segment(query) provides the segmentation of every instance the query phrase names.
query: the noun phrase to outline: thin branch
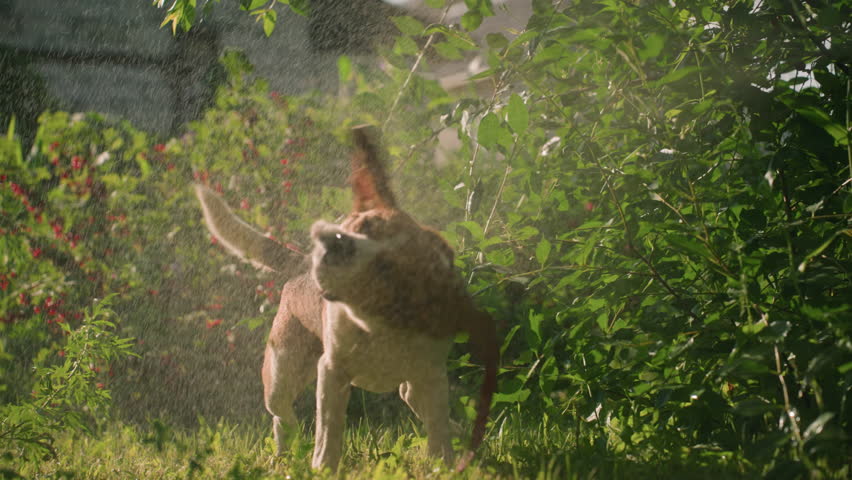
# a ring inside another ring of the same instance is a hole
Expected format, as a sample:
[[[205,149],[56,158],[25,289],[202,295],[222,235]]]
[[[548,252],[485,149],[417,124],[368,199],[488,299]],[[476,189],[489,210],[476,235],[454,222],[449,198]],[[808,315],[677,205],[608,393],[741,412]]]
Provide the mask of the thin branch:
[[[503,192],[507,178],[512,171],[511,162],[507,162],[507,164],[501,183],[495,196],[494,202],[488,217],[485,224],[483,228],[483,236],[487,233],[494,215],[495,215],[496,209]]]
[[[414,74],[418,68],[426,52],[429,48],[434,40],[436,35],[439,32],[433,32],[427,39],[426,43],[420,51],[403,84],[398,92],[396,97],[389,110],[388,115],[381,129],[385,130],[393,117],[394,113]],[[438,23],[443,23],[452,4],[448,2],[447,6],[444,9]]]

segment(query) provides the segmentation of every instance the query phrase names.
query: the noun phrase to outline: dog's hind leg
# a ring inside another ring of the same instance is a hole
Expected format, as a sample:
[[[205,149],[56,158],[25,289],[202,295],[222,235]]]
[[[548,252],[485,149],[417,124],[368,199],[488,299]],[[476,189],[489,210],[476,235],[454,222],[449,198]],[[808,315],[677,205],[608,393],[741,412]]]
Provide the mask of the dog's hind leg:
[[[400,395],[424,424],[427,435],[428,452],[430,456],[443,459],[446,465],[450,466],[452,459],[452,450],[449,432],[448,380],[445,372],[436,372],[432,375],[405,382],[400,385]]]
[[[265,406],[273,416],[273,431],[278,455],[283,454],[285,438],[299,426],[293,410],[293,402],[298,394],[316,378],[316,364],[322,353],[322,345],[318,338],[304,327],[296,318],[290,315],[285,309],[281,309],[273,327],[265,352],[262,372],[264,391]]]

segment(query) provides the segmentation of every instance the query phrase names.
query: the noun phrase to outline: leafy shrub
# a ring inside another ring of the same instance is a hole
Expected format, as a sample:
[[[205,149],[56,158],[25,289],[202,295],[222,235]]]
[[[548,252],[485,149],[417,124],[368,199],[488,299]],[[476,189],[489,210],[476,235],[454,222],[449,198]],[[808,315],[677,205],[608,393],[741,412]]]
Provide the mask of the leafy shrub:
[[[332,119],[318,114],[322,99],[286,99],[268,90],[264,81],[251,78],[251,68],[239,53],[223,57],[232,82],[218,93],[217,107],[189,126],[185,136],[158,144],[128,124],[93,114],[44,113],[33,149],[25,157],[10,133],[0,156],[3,248],[0,311],[4,355],[0,360],[4,404],[26,396],[36,380],[31,371],[33,359],[56,355],[64,346],[61,324],[78,324],[89,301],[116,292],[114,308],[122,319],[122,332],[136,338],[139,356],[111,366],[118,412],[137,421],[160,415],[183,425],[196,423],[198,416],[253,419],[263,412],[259,378],[245,373],[257,371],[267,328],[257,328],[270,321],[284,280],[240,263],[221,249],[203,226],[197,202],[190,187],[193,181],[206,183],[224,195],[241,216],[298,250],[308,249],[305,233],[321,212],[343,211],[348,205],[348,147],[327,132],[344,131],[327,123]]]
[[[108,319],[112,314],[108,307],[108,298],[97,303],[87,312],[79,327],[72,329],[67,322],[58,323],[66,339],[60,354],[62,361],[57,363],[44,358],[39,360],[33,375],[37,382],[28,400],[0,406],[3,419],[0,423],[0,439],[4,440],[0,454],[16,456],[25,459],[36,459],[57,455],[53,445],[55,435],[63,431],[90,431],[89,420],[99,421],[104,417],[110,404],[110,393],[99,374],[104,365],[131,355],[132,339],[118,337],[115,333],[116,324]]]
[[[504,323],[504,371],[496,403],[506,407],[495,423],[512,421],[514,408],[539,413],[574,434],[578,453],[586,442],[603,456],[615,451],[646,462],[661,460],[697,466],[720,465],[775,475],[815,475],[846,471],[852,352],[849,341],[852,196],[850,192],[849,67],[841,51],[848,46],[850,24],[836,21],[851,10],[845,3],[814,5],[736,2],[636,3],[616,2],[534,3],[535,13],[519,36],[487,35],[488,69],[477,78],[494,86],[493,96],[452,100],[432,83],[409,75],[418,65],[424,43],[449,60],[476,43],[465,33],[491,12],[481,1],[460,28],[424,26],[411,17],[397,20],[402,37],[387,54],[393,69],[374,85],[341,71],[354,93],[352,108],[404,117],[414,111],[409,146],[430,141],[428,117],[456,128],[462,143],[459,164],[437,173],[450,218],[464,219],[447,225],[446,234],[460,251],[459,264],[484,302]],[[538,458],[530,458],[529,475],[539,470]],[[829,50],[824,42],[829,38],[845,46]],[[395,162],[405,164],[404,149],[396,149]]]
[[[816,6],[703,2],[637,4],[615,2],[538,3],[525,31],[512,40],[496,33],[488,37],[489,70],[481,75],[497,88],[491,99],[465,102],[446,112],[465,144],[461,155],[474,165],[463,182],[484,201],[464,204],[464,222],[449,226],[477,289],[507,322],[505,367],[497,402],[538,411],[574,430],[577,442],[592,442],[601,453],[622,452],[646,461],[662,458],[686,463],[729,462],[764,473],[795,475],[845,468],[852,358],[849,341],[850,289],[850,226],[848,65],[836,51],[823,48],[823,38],[848,39],[849,24],[828,20],[849,5]]]

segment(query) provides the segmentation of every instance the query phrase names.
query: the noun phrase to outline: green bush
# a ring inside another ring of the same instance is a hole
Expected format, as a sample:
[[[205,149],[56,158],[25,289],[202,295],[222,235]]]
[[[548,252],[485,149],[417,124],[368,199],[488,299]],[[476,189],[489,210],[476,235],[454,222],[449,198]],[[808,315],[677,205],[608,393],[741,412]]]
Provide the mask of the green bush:
[[[644,462],[665,461],[695,466],[726,465],[735,470],[794,476],[846,472],[852,376],[850,249],[852,206],[850,125],[849,24],[836,21],[851,10],[847,2],[819,5],[733,2],[637,3],[615,2],[534,3],[535,13],[520,36],[487,35],[488,69],[477,78],[494,86],[493,96],[448,101],[446,94],[420,79],[400,94],[406,113],[394,112],[392,101],[421,51],[410,46],[431,36],[435,55],[451,58],[474,43],[463,29],[420,25],[412,18],[397,21],[404,38],[390,52],[389,93],[354,82],[356,108],[372,102],[376,110],[402,116],[412,110],[456,128],[463,143],[457,166],[438,173],[443,197],[453,209],[446,234],[460,251],[460,265],[488,308],[504,323],[504,359],[495,429],[512,418],[512,410],[535,412],[573,434],[578,454],[587,444],[603,458],[616,452]],[[463,28],[476,28],[479,17],[491,14],[486,1],[473,10]],[[412,130],[427,138],[421,118],[414,117]],[[528,458],[530,476],[540,469],[540,458]],[[545,459],[560,452],[541,451]]]
[[[251,77],[251,67],[239,53],[231,53],[222,58],[232,81],[218,92],[216,105],[181,137],[158,143],[126,123],[91,114],[71,116],[63,112],[43,114],[34,145],[26,157],[10,135],[0,156],[3,248],[0,311],[4,355],[0,358],[3,404],[25,397],[38,378],[32,375],[33,361],[61,352],[65,341],[61,324],[78,325],[90,300],[116,293],[113,307],[122,321],[121,332],[136,338],[139,356],[108,367],[117,410],[123,418],[140,422],[159,416],[182,425],[195,425],[198,417],[255,420],[264,414],[259,377],[245,372],[258,372],[266,334],[285,278],[258,271],[228,255],[204,229],[191,182],[203,182],[220,192],[244,219],[300,251],[309,249],[306,232],[314,219],[348,210],[348,141],[345,126],[330,124],[340,119],[320,112],[329,102],[321,97],[285,98],[268,90],[265,81]]]
[[[0,405],[0,414],[4,418],[0,424],[0,437],[3,441],[0,454],[17,456],[24,459],[37,459],[57,456],[53,444],[57,434],[64,431],[90,431],[90,422],[104,419],[110,404],[110,392],[99,374],[104,365],[131,355],[132,339],[116,337],[115,332],[116,324],[108,319],[112,313],[108,307],[110,299],[104,299],[96,304],[87,312],[79,327],[72,329],[66,321],[57,323],[66,337],[63,347],[59,352],[62,361],[56,363],[44,358],[40,359],[33,373],[36,383],[29,399],[16,403]]]
[[[575,432],[577,443],[591,442],[602,456],[619,451],[643,461],[666,460],[699,464],[726,463],[765,474],[798,476],[847,468],[852,349],[849,342],[852,197],[850,193],[849,72],[841,51],[849,46],[849,25],[832,20],[839,11],[850,12],[848,3],[821,6],[736,2],[634,3],[578,2],[558,8],[539,1],[525,31],[511,41],[498,33],[488,36],[489,70],[481,74],[497,87],[493,100],[459,105],[450,113],[466,146],[461,155],[475,163],[466,185],[482,184],[483,202],[464,211],[465,221],[451,227],[473,283],[506,322],[504,372],[496,402],[541,412]],[[832,50],[819,48],[830,35]]]

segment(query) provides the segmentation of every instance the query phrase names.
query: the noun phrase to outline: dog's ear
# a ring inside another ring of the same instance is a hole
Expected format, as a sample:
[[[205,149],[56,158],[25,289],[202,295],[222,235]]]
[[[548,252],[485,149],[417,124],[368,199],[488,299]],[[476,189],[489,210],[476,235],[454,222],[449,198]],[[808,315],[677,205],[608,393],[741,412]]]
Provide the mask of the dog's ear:
[[[353,206],[355,211],[364,211],[376,208],[395,208],[396,204],[394,196],[390,189],[389,183],[383,165],[385,155],[380,143],[380,133],[376,127],[365,125],[353,127],[354,152],[352,156],[352,168],[351,181],[354,197]]]

